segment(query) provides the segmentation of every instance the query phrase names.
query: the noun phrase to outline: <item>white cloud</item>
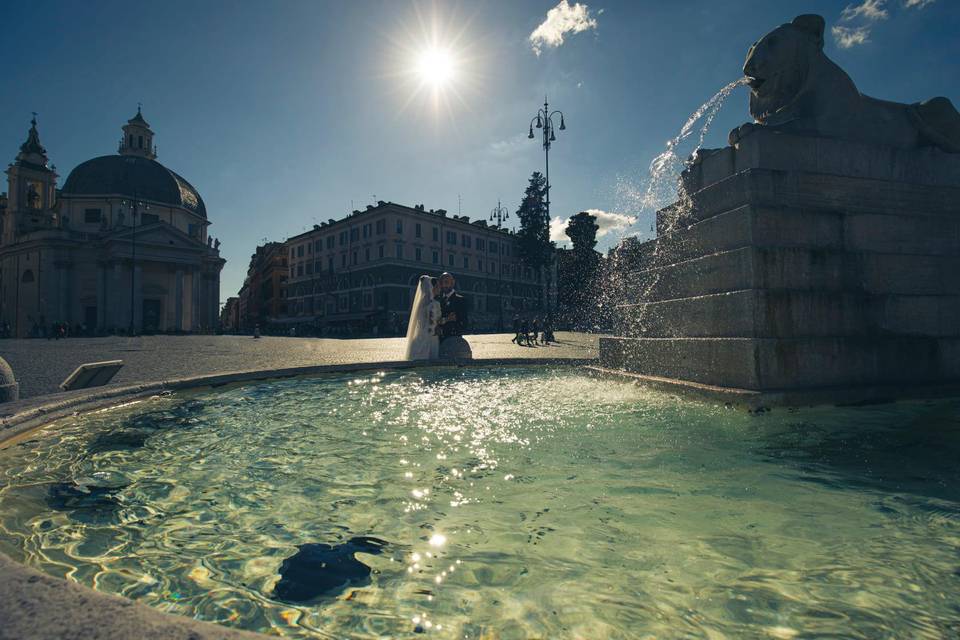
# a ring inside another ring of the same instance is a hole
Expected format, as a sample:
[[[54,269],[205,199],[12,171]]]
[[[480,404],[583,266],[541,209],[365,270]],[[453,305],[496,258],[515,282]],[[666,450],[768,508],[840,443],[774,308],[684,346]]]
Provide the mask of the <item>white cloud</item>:
[[[869,41],[869,37],[870,31],[868,27],[862,27],[852,28],[840,26],[835,26],[830,30],[838,46],[845,49],[864,44]]]
[[[886,0],[865,0],[859,5],[849,5],[841,12],[841,21],[849,21],[860,17],[872,21],[886,19],[890,14],[884,7]]]
[[[564,41],[564,35],[570,33],[579,33],[591,29],[597,29],[597,20],[590,15],[587,5],[576,2],[571,6],[567,0],[561,0],[556,6],[548,10],[546,18],[528,37],[535,55],[539,56],[544,46],[551,47],[559,47]]]
[[[637,218],[629,215],[603,211],[598,209],[587,209],[586,212],[595,217],[598,226],[597,239],[602,238],[610,233],[628,228],[636,222]],[[554,217],[550,224],[550,239],[556,242],[569,244],[570,240],[565,233],[569,218]]]
[[[936,0],[905,0],[904,7],[908,9],[912,8],[916,8],[921,9],[933,3]]]

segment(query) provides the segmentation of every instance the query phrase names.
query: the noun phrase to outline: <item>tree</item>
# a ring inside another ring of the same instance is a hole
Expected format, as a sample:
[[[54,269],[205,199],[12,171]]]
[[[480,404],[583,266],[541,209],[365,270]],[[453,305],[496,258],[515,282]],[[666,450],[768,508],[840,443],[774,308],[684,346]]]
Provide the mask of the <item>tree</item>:
[[[562,268],[559,276],[561,280],[558,284],[558,296],[562,291],[562,301],[571,320],[577,325],[590,326],[594,317],[597,303],[597,282],[601,257],[595,250],[597,233],[599,228],[595,217],[587,212],[581,212],[569,219],[565,233],[571,240],[573,248],[561,263]]]
[[[553,256],[554,245],[550,240],[549,220],[546,205],[546,181],[543,175],[535,171],[530,178],[523,198],[516,214],[520,222],[520,229],[518,233],[518,245],[521,261],[535,273],[540,273],[546,267],[547,274],[544,280],[546,285],[547,307],[549,313],[550,268]]]

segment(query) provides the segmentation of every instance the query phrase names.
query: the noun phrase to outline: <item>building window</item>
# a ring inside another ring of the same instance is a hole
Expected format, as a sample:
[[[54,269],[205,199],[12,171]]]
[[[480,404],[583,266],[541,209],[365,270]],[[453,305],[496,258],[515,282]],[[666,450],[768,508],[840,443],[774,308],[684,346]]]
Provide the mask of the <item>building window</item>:
[[[385,245],[379,245],[378,248],[378,257],[382,259],[383,257],[384,259],[385,251]]]
[[[455,262],[455,257],[452,253],[448,255],[448,265],[450,266],[454,266]]]
[[[498,243],[495,241],[491,240],[489,244],[489,251],[492,253],[497,253],[498,249]]]
[[[319,253],[321,249],[321,242],[318,238],[314,243],[314,253]]]
[[[304,248],[302,244],[297,247],[297,257],[303,257],[304,253]]]
[[[339,245],[344,247],[347,243],[348,239],[348,232],[343,230],[340,234],[339,239]]]
[[[478,257],[477,262],[477,270],[482,272],[483,270],[483,259]]]
[[[333,235],[326,237],[326,248],[329,249],[333,249],[335,245],[335,237]]]
[[[353,229],[350,229],[350,239],[351,241],[355,241],[359,240],[359,229],[355,228],[351,228]]]
[[[84,215],[84,219],[85,223],[99,223],[101,220],[101,209],[97,208],[92,208],[90,209],[85,209]]]
[[[422,237],[422,228],[420,223],[416,223],[415,228],[415,237],[420,238]]]
[[[476,249],[479,251],[484,251],[485,247],[485,240],[481,238],[477,238],[476,243]]]
[[[138,148],[141,149],[143,148],[143,136],[138,136]]]
[[[318,259],[315,263],[315,273],[320,274],[322,271],[322,262]]]
[[[464,270],[470,269],[469,268],[469,259],[466,255],[463,258],[463,266]]]
[[[397,218],[396,225],[396,233],[398,234],[402,234],[403,232],[403,224],[402,220],[398,219]]]
[[[352,265],[357,265],[358,263],[358,252],[353,250],[352,255]]]
[[[437,251],[433,251],[432,254],[432,263],[435,264],[439,264],[439,252]]]
[[[373,234],[372,233],[372,229],[370,224],[364,224],[362,230],[362,238],[366,238]]]
[[[366,248],[365,249],[365,261],[369,262],[371,259],[370,247]]]
[[[422,260],[422,249],[418,247],[419,248],[415,248],[415,258],[418,262]]]
[[[396,258],[401,259],[403,258],[403,246],[401,243],[397,243],[395,247],[395,252]]]
[[[334,258],[329,256],[328,261],[328,272],[333,273],[334,271]]]
[[[341,254],[341,267],[345,268],[347,265],[347,255],[348,254],[345,253]]]
[[[432,238],[435,242],[439,241],[439,228],[437,227],[433,227],[432,230]]]
[[[379,220],[375,222],[376,226],[376,232],[379,236],[379,234],[384,234],[385,232],[385,220]]]
[[[313,273],[313,263],[309,261],[306,265],[306,275],[312,275]]]
[[[297,276],[303,276],[304,271],[303,267],[303,263],[298,263],[297,268]]]
[[[471,237],[465,234],[462,234],[461,237],[462,246],[466,248],[471,248],[472,244]]]
[[[446,235],[446,242],[451,245],[457,245],[457,237],[456,232],[448,231]]]

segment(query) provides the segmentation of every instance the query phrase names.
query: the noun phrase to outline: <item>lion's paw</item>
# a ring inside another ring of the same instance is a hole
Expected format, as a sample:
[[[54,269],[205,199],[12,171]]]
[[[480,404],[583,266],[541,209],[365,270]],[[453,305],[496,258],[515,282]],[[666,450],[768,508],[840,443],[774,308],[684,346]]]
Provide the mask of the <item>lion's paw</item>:
[[[744,124],[731,130],[728,137],[728,141],[731,146],[735,145],[746,136],[758,128],[758,125],[751,123],[744,123]]]

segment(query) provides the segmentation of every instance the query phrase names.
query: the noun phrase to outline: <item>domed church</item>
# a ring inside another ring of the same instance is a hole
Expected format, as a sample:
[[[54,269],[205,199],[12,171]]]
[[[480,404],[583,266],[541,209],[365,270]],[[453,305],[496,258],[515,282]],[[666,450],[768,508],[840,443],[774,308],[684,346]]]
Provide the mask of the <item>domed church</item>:
[[[186,179],[158,162],[153,132],[139,110],[124,126],[118,153],[89,159],[71,171],[61,189],[57,189],[57,173],[40,141],[35,117],[14,162],[7,167],[8,191],[0,197],[0,333],[7,329],[16,338],[42,334],[45,328],[59,322],[88,335],[173,331],[195,332],[215,329],[218,323],[220,273],[225,262],[219,255],[219,242],[208,235],[209,221],[202,197]]]

